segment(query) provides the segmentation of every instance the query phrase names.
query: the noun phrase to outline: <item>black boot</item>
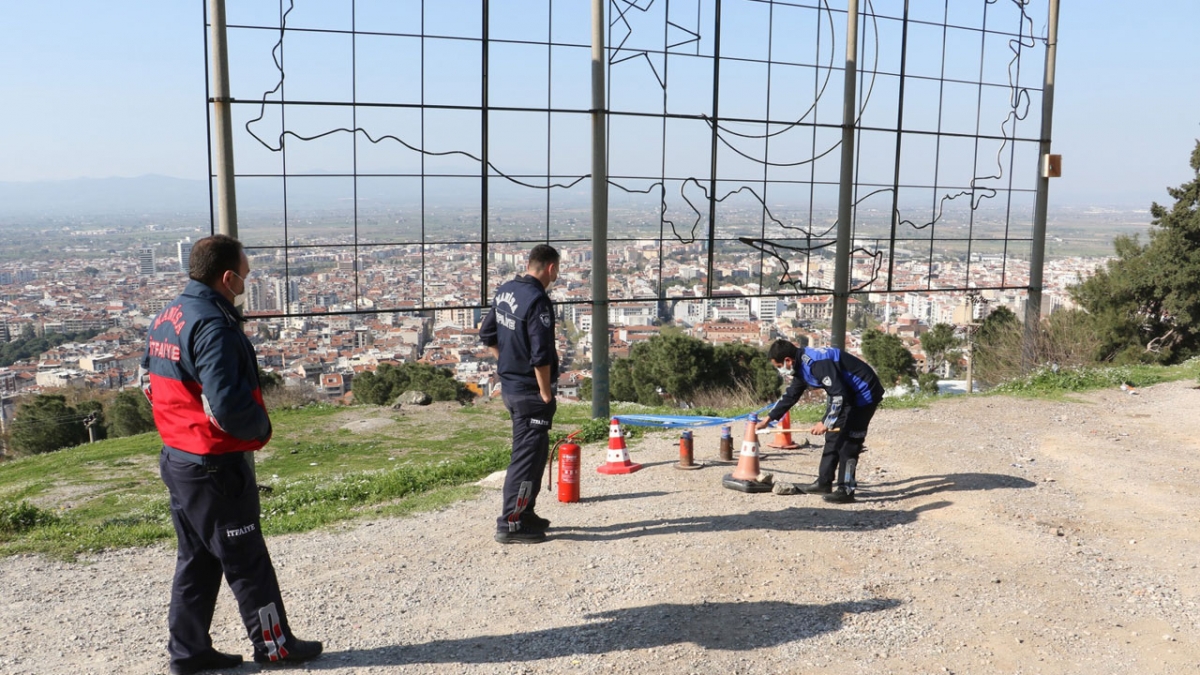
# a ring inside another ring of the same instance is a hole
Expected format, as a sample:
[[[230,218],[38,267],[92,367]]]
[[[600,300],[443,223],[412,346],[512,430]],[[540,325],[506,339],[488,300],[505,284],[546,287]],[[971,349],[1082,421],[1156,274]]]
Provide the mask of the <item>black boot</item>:
[[[254,656],[254,661],[259,664],[285,666],[313,659],[321,654],[324,648],[320,641],[309,641],[293,638],[284,642],[282,648],[283,656],[278,656],[273,660],[267,653],[256,650]]]
[[[545,531],[552,525],[550,520],[539,516],[531,511],[526,511],[521,514],[520,519],[522,529],[537,530]]]
[[[823,497],[826,502],[841,504],[852,503],[856,501],[852,492],[848,492],[844,487],[840,487]]]
[[[495,541],[504,544],[522,543],[526,544],[539,543],[546,541],[547,538],[544,530],[524,529],[520,529],[516,531],[497,530],[494,536]]]
[[[810,484],[797,487],[800,492],[807,494],[829,494],[832,490],[832,486],[829,484],[823,484],[818,481]]]
[[[235,668],[242,664],[244,658],[240,655],[223,653],[211,648],[209,651],[193,657],[172,662],[169,666],[169,672],[173,675],[193,675],[204,671]]]

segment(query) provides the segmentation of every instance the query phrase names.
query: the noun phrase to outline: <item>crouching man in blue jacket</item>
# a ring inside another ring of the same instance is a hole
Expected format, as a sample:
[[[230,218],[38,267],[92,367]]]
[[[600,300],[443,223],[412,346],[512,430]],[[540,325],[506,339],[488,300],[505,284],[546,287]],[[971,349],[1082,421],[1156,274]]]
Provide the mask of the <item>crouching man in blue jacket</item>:
[[[791,377],[791,382],[784,395],[757,427],[761,429],[780,419],[796,404],[807,388],[823,388],[828,396],[825,417],[811,428],[810,434],[826,436],[817,479],[813,484],[798,487],[800,491],[811,494],[823,494],[826,501],[834,503],[849,503],[855,500],[857,460],[862,451],[870,422],[884,394],[884,388],[872,368],[859,358],[836,348],[810,348],[805,345],[798,347],[789,341],[781,339],[774,342],[768,352],[769,359],[785,378]]]

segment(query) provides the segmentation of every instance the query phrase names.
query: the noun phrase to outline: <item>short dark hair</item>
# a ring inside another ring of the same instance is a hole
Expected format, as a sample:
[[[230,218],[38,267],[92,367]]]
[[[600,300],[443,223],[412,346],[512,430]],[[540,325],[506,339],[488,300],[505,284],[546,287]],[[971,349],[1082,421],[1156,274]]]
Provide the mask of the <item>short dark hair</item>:
[[[212,287],[227,271],[239,272],[243,247],[239,241],[226,235],[219,234],[200,239],[193,245],[189,262],[189,277]]]
[[[772,362],[782,363],[787,358],[795,359],[797,347],[791,342],[785,339],[779,339],[772,343],[767,355]]]
[[[528,260],[528,266],[532,268],[540,270],[551,264],[555,264],[560,262],[560,256],[559,252],[548,244],[538,244],[531,250]]]

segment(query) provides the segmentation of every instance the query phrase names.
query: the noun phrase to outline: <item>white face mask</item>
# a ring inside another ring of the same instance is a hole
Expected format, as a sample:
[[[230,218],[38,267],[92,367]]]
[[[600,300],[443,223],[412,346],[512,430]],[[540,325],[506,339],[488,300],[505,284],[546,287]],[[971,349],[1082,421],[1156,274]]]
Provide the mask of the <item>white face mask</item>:
[[[777,370],[781,377],[787,378],[793,376],[793,369],[788,367],[785,361],[785,365],[777,367]]]
[[[243,285],[243,292],[234,296],[233,305],[240,311],[244,308],[247,294],[246,291],[246,279],[242,277],[235,272],[230,272],[240,279]]]

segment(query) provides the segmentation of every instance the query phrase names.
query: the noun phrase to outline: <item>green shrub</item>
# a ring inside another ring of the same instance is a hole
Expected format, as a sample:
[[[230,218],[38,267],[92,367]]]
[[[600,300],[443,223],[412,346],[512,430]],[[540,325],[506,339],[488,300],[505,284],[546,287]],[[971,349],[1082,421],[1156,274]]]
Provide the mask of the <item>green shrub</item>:
[[[598,418],[585,421],[576,426],[579,432],[575,437],[575,441],[580,444],[603,441],[609,438],[611,419]],[[550,440],[552,445],[563,440],[577,429],[568,426],[560,429],[555,429],[550,432]],[[628,438],[635,438],[643,435],[643,428],[624,424],[622,431]]]
[[[1200,364],[1197,359],[1190,359],[1182,364],[1165,368],[1142,364],[1104,367],[1057,368],[1052,366],[1039,368],[1027,376],[1006,381],[994,388],[995,392],[1012,394],[1045,395],[1066,392],[1079,392],[1098,389],[1114,388],[1126,385],[1137,388],[1189,376]]]
[[[716,346],[702,340],[671,330],[666,330],[661,334],[634,345],[628,358],[618,358],[612,362],[610,372],[610,399],[659,407],[669,402],[675,404],[707,405],[712,401],[747,400],[753,405],[777,397],[781,380],[763,350],[739,343]]]
[[[419,363],[405,363],[398,366],[387,364],[380,365],[374,373],[365,372],[355,377],[352,387],[356,401],[376,405],[391,405],[399,395],[410,390],[419,390],[425,392],[435,401],[458,401],[462,403],[470,402],[474,397],[466,385],[455,380],[452,370]]]
[[[936,373],[930,372],[918,374],[917,380],[919,392],[934,395],[939,394],[939,383],[940,379]]]
[[[20,534],[41,526],[53,524],[60,520],[54,514],[34,506],[26,501],[17,503],[7,502],[0,504],[0,535]]]

